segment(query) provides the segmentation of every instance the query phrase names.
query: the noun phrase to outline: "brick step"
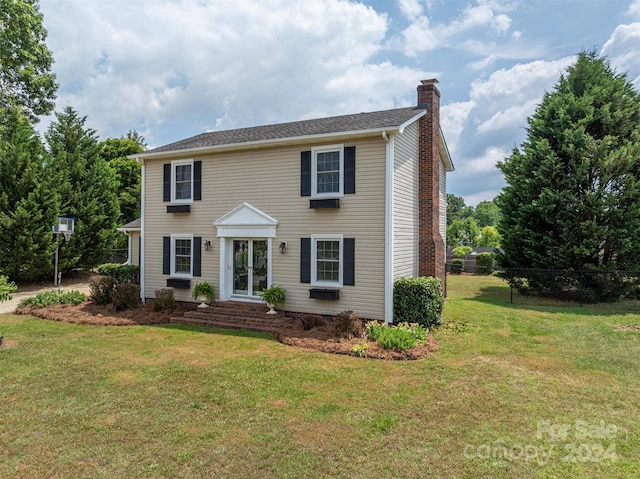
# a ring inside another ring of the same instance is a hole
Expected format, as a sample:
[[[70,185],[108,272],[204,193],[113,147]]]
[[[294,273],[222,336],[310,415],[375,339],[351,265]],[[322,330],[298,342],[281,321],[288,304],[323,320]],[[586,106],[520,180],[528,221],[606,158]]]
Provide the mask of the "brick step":
[[[169,323],[203,326],[225,329],[248,330],[248,331],[272,333],[278,331],[280,324],[273,324],[260,323],[249,321],[244,321],[216,320],[187,317],[172,317]]]
[[[181,317],[172,317],[170,321],[171,323],[200,325],[223,328],[236,329],[243,329],[247,330],[272,333],[278,330],[281,325],[286,321],[285,313],[280,311],[276,314],[272,315],[266,315],[267,309],[264,304],[256,303],[230,302],[214,302],[207,308],[200,308],[188,311]]]

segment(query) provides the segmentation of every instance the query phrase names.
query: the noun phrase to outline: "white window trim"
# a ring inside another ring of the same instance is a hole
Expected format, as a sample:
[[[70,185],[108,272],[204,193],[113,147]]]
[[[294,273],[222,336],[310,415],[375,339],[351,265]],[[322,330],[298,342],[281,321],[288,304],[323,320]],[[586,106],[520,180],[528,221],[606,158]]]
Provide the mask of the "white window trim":
[[[311,197],[320,199],[325,198],[339,198],[344,196],[344,144],[339,144],[337,145],[330,145],[319,147],[313,147],[311,151],[312,159],[311,163],[312,163],[311,173],[312,179],[311,181],[312,193]],[[339,151],[340,157],[340,168],[339,191],[331,193],[317,193],[317,153],[332,152],[334,151]]]
[[[192,234],[171,234],[171,277],[180,278],[187,278],[189,279],[193,278],[194,250],[194,245],[193,238],[194,238]],[[176,246],[176,240],[191,240],[191,252],[190,273],[176,273]]]
[[[189,159],[187,160],[175,160],[171,162],[171,203],[180,204],[189,204],[193,203],[194,187],[194,159]],[[176,167],[184,165],[191,165],[191,198],[187,199],[176,199]]]
[[[343,288],[344,257],[343,235],[339,234],[320,234],[311,236],[311,285],[314,286],[324,287]],[[339,282],[323,281],[317,281],[317,241],[339,241],[340,245],[339,258]]]

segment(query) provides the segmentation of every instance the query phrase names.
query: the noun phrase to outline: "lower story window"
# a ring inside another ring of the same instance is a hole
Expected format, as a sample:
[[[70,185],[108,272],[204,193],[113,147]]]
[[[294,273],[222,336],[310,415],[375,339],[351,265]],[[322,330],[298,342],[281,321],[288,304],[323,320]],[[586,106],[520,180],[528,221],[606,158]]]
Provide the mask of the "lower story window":
[[[192,249],[193,237],[172,237],[172,268],[171,275],[179,277],[191,277],[193,272]]]
[[[342,244],[342,237],[317,235],[312,237],[312,284],[324,286],[330,286],[337,287],[342,286],[342,265],[343,261]]]

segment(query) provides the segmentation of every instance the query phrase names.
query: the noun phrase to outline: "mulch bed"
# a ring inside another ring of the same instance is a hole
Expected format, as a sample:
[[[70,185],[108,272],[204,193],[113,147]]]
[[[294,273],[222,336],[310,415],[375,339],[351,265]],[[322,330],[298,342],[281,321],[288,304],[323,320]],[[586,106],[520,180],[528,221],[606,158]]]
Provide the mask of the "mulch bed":
[[[362,337],[345,338],[336,333],[335,324],[329,321],[310,330],[304,330],[300,319],[290,319],[275,335],[278,340],[285,344],[311,350],[329,353],[351,355],[353,346],[365,343],[367,344],[363,357],[390,360],[413,360],[426,357],[438,348],[438,342],[429,334],[426,342],[407,351],[387,350],[380,347],[373,341],[367,341]],[[113,305],[97,305],[90,301],[79,305],[58,305],[41,308],[30,306],[18,309],[15,313],[51,320],[84,325],[119,326],[164,324],[169,323],[170,317],[179,316],[192,307],[183,305],[173,312],[155,312],[152,304],[142,304],[138,308],[115,312]]]

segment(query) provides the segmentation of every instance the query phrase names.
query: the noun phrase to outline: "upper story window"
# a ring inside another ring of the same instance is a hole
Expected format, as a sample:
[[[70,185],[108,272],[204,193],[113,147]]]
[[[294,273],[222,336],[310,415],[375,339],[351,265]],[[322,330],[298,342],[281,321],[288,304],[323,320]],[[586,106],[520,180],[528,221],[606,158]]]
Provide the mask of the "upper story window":
[[[171,201],[177,203],[193,201],[193,187],[194,175],[193,160],[189,160],[187,161],[178,161],[172,162],[172,190]]]
[[[202,160],[175,160],[163,165],[163,201],[173,203],[188,209],[188,204],[202,199]]]
[[[312,197],[324,198],[339,197],[343,196],[344,192],[344,149],[342,145],[333,145],[325,147],[312,149]]]
[[[312,202],[316,200],[337,200],[345,195],[356,194],[356,146],[331,145],[329,146],[316,147],[310,150],[301,151],[300,156],[301,163],[300,176],[300,195],[311,197]]]

